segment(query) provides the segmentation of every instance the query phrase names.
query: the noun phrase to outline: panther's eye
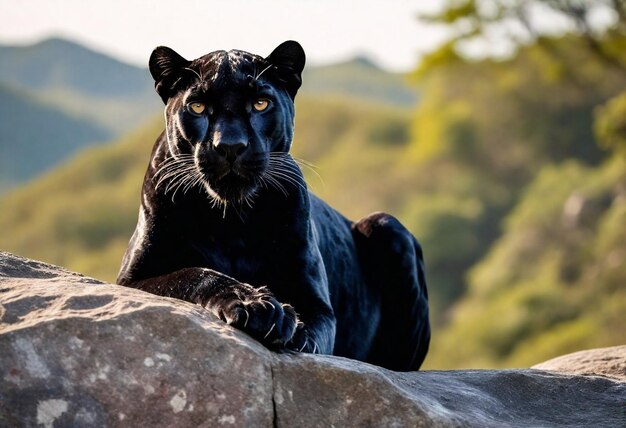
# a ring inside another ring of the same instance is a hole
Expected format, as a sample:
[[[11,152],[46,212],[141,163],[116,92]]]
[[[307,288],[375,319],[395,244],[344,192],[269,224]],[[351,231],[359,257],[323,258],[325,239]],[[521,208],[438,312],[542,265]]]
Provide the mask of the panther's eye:
[[[266,110],[269,105],[269,100],[261,98],[255,101],[253,105],[254,109],[258,111],[262,111]]]
[[[206,107],[204,103],[198,102],[193,102],[188,105],[188,108],[194,113],[198,114],[202,114],[205,110]]]

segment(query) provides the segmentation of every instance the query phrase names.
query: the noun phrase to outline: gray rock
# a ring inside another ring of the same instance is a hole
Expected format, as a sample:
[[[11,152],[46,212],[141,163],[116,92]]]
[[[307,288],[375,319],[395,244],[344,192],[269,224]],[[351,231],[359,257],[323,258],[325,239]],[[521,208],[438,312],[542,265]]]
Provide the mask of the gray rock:
[[[581,426],[608,427],[625,426],[626,383],[616,378],[567,375],[536,370],[491,370],[397,373],[356,361],[330,356],[275,354],[241,332],[228,327],[199,306],[97,281],[51,266],[0,252],[0,426],[255,426],[321,426],[374,426],[397,427],[441,426],[512,427]]]
[[[240,426],[271,426],[273,417],[270,354],[265,348],[245,335],[228,327],[197,305],[151,295],[140,291],[110,284],[97,284],[90,279],[59,270],[59,279],[49,275],[56,268],[46,265],[38,265],[3,253],[0,259],[0,426],[204,426],[211,427],[220,424]],[[7,278],[14,272],[25,272],[28,278]]]

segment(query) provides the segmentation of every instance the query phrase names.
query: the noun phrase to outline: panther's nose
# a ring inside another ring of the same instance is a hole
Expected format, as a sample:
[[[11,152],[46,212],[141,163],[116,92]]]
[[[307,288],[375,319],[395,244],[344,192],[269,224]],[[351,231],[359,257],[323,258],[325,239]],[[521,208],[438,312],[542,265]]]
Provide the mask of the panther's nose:
[[[227,142],[221,141],[214,145],[215,149],[218,154],[219,154],[232,164],[237,158],[240,155],[244,152],[248,145],[246,141],[231,141]]]
[[[213,136],[213,146],[216,152],[232,164],[248,147],[248,137],[246,133],[241,131],[242,126],[232,126],[237,124],[218,124]]]

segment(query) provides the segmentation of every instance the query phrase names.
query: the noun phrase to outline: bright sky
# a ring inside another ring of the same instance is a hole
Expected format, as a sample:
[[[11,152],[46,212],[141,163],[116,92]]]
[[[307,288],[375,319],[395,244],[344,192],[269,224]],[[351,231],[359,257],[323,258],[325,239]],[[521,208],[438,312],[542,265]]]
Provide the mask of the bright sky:
[[[62,36],[136,65],[146,66],[151,50],[158,45],[168,45],[190,60],[214,50],[235,48],[265,55],[284,40],[293,39],[302,43],[310,64],[325,64],[364,54],[386,68],[396,71],[408,71],[415,67],[420,54],[428,51],[440,43],[445,35],[442,30],[423,26],[415,18],[418,12],[432,11],[442,4],[441,0],[215,0],[96,0],[0,0],[0,44],[23,44],[35,42],[50,36]]]

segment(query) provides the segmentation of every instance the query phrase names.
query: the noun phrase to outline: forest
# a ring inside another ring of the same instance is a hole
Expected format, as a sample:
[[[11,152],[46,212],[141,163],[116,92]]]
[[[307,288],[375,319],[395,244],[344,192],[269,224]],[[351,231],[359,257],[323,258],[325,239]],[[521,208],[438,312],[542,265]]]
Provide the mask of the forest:
[[[434,335],[424,369],[524,367],[571,351],[626,343],[626,55],[626,7],[621,0],[449,1],[438,13],[417,18],[449,29],[450,39],[423,58],[409,76],[385,76],[363,61],[318,71],[296,99],[297,116],[294,155],[316,165],[304,172],[311,189],[351,219],[357,219],[379,209],[395,215],[413,232],[424,247]],[[154,140],[164,127],[158,110],[138,128],[106,131],[119,137],[113,142],[89,145],[33,180],[19,184],[0,197],[0,249],[49,262],[112,282],[137,219],[141,184]],[[472,56],[472,46],[495,39],[507,46],[506,54]],[[535,13],[553,14],[566,29],[557,32],[533,24]],[[345,93],[322,85],[325,81],[354,83]]]

